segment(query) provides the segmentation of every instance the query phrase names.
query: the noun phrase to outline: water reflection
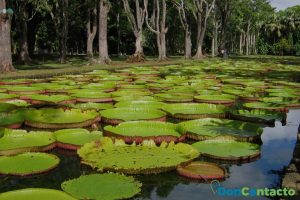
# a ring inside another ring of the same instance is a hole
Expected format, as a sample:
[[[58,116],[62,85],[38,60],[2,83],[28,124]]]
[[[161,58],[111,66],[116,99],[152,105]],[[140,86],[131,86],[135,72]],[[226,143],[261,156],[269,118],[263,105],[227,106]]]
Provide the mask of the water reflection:
[[[225,163],[220,163],[228,170],[229,175],[225,181],[220,184],[227,188],[240,188],[246,186],[255,188],[274,187],[280,187],[280,174],[283,168],[289,164],[292,158],[297,136],[300,119],[300,110],[293,110],[288,113],[286,126],[282,126],[281,122],[276,122],[275,127],[265,127],[262,135],[261,158],[250,163],[241,164]],[[206,199],[225,199],[214,195],[209,184],[192,181],[179,176],[176,172],[169,172],[156,175],[151,175],[137,176],[136,178],[143,183],[142,192],[140,195],[134,198],[138,200],[143,199],[154,199],[177,200],[187,199],[191,200]],[[6,177],[0,177],[0,192],[30,187],[38,187],[60,189],[60,184],[64,181],[73,178],[78,177],[83,174],[95,173],[91,169],[85,166],[81,165],[78,157],[68,153],[55,150],[53,153],[57,154],[62,160],[58,168],[47,174],[28,178]]]

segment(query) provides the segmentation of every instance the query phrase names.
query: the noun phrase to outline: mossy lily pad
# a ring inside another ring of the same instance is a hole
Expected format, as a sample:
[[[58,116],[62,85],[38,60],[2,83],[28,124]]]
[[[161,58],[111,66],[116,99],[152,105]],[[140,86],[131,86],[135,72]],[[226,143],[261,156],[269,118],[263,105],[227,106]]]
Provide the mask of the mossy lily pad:
[[[134,144],[128,145],[122,140],[117,140],[114,142],[111,138],[104,137],[98,142],[87,143],[81,148],[77,152],[82,159],[82,162],[100,171],[112,171],[121,172],[129,174],[147,174],[158,173],[175,169],[178,165],[187,163],[199,156],[199,152],[190,145],[182,143],[175,144],[172,142],[168,144],[164,142],[158,147],[153,141],[145,141],[139,145]]]
[[[121,122],[130,121],[146,120],[153,121],[165,121],[166,119],[166,113],[157,109],[150,109],[152,108],[147,109],[130,107],[126,107],[124,108],[118,108],[105,110],[100,112],[102,118],[102,122],[109,124],[115,125],[121,123]]]
[[[140,121],[133,122],[124,122],[115,127],[111,126],[105,126],[104,131],[105,136],[109,136],[117,138],[122,139],[127,143],[131,143],[133,142],[140,143],[146,140],[154,140],[158,144],[162,143],[163,141],[168,142],[175,141],[173,142],[183,141],[184,139],[183,131],[180,128],[180,127],[174,124],[165,122]]]
[[[242,160],[250,160],[250,159],[258,157],[260,154],[260,146],[256,144],[245,142],[240,142],[232,140],[228,140],[226,139],[224,140],[215,139],[211,140],[207,140],[194,143],[192,146],[196,148],[201,154],[201,155],[217,159],[226,160],[231,160],[235,161]]]
[[[15,99],[18,99],[19,96],[15,94],[12,94],[0,93],[0,102],[3,102]]]
[[[208,104],[202,103],[204,104],[198,103],[183,103],[179,104],[169,104],[164,106],[163,108],[171,117],[179,119],[195,119],[211,117],[221,118],[225,118],[226,113],[228,109],[227,107],[222,105]]]
[[[54,132],[54,136],[57,142],[57,146],[62,148],[72,150],[76,150],[86,143],[93,141],[100,140],[101,137],[102,139],[102,132],[98,131],[89,132],[88,130],[79,128],[77,129],[65,129]]]
[[[4,135],[0,140],[0,155],[11,155],[23,152],[30,151],[46,151],[51,149],[55,147],[55,140],[53,137],[51,132],[34,131],[28,132],[25,130],[15,130],[7,129],[4,131]]]
[[[87,111],[83,111],[79,109],[69,109],[71,110],[55,109],[46,108],[44,109],[31,109],[27,111],[26,110],[25,119],[25,124],[28,126],[39,128],[54,128],[58,129],[67,128],[79,128],[89,126],[96,122],[97,122],[101,119],[100,118],[99,114],[95,111],[89,110]]]
[[[24,100],[17,99],[13,100],[5,101],[5,103],[11,104],[16,106],[19,107],[27,107],[31,106],[31,104]]]
[[[285,120],[286,118],[286,114],[284,113],[276,112],[265,110],[254,109],[252,110],[239,110],[231,111],[230,114],[231,118],[245,121],[262,123],[273,124],[275,123],[275,120]]]
[[[50,189],[34,188],[28,188],[26,189],[16,190],[3,193],[0,194],[0,200],[76,200],[76,199],[61,191],[57,190]]]
[[[188,178],[195,179],[199,179],[205,181],[213,179],[224,179],[225,177],[225,170],[221,167],[213,163],[197,161],[194,161],[185,166],[178,166],[177,168],[177,172],[181,175]]]
[[[4,103],[0,103],[0,113],[3,112],[8,112],[13,110],[17,108],[18,107],[12,104]]]
[[[79,178],[70,180],[63,182],[61,186],[64,191],[78,199],[82,199],[83,200],[87,199],[104,200],[127,199],[133,197],[141,191],[141,183],[133,179],[135,178],[119,174],[107,173],[109,174],[96,174],[80,176]]]
[[[180,124],[186,131],[187,137],[198,140],[202,140],[215,138],[220,137],[227,137],[232,138],[236,140],[243,141],[252,141],[258,139],[264,130],[258,125],[250,123],[233,120],[222,119],[208,118],[203,119],[193,120],[180,123]]]
[[[38,153],[26,152],[28,153],[24,153],[13,156],[1,156],[0,159],[0,174],[15,175],[23,176],[37,174],[43,173],[49,171],[54,168],[59,164],[60,160],[57,156],[51,154],[43,153]]]

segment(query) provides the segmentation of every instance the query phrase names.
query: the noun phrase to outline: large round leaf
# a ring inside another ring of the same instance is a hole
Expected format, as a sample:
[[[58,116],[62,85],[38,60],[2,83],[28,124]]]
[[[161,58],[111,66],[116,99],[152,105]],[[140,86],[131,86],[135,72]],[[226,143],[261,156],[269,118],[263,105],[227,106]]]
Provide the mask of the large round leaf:
[[[0,194],[0,200],[76,200],[76,199],[61,191],[57,190],[48,189],[36,188],[27,188],[29,189],[24,189],[11,191],[3,193]]]
[[[157,109],[148,109],[129,107],[130,108],[125,107],[127,108],[118,108],[105,110],[100,112],[102,119],[102,121],[108,124],[118,124],[125,121],[150,120],[153,121],[165,121],[166,119],[166,115],[164,112]]]
[[[193,139],[200,140],[210,139],[213,138],[226,136],[231,137],[240,141],[252,141],[259,138],[263,131],[263,129],[258,125],[250,123],[233,120],[221,119],[207,118],[202,119],[194,120],[180,123],[180,125],[187,131],[187,136]]]
[[[7,129],[4,131],[4,135],[0,140],[0,155],[9,155],[16,154],[21,152],[30,151],[44,151],[49,150],[55,147],[55,140],[51,132],[47,132],[35,131],[28,132],[25,130],[13,130]]]
[[[209,117],[224,118],[226,114],[227,108],[227,107],[222,105],[208,104],[202,103],[204,104],[196,103],[183,103],[179,104],[169,104],[164,106],[163,109],[164,110],[171,116],[175,118],[184,119],[194,119],[205,118]]]
[[[89,132],[88,130],[79,128],[77,129],[65,129],[54,132],[54,136],[57,142],[57,145],[62,148],[73,150],[75,150],[79,148],[86,143],[97,140],[101,140],[99,139],[102,138],[102,132],[98,131]]]
[[[86,144],[80,149],[78,151],[79,156],[82,158],[82,162],[94,168],[96,168],[100,171],[104,170],[121,172],[131,174],[143,174],[158,173],[175,169],[180,164],[187,163],[199,156],[199,152],[190,145],[181,143],[175,144],[172,142],[168,144],[164,142],[158,147],[153,141],[145,141],[140,145],[133,144],[129,145],[125,144],[123,140],[116,140],[114,143],[111,138],[104,137],[98,142],[94,142]]]
[[[130,107],[143,108],[147,108],[145,109],[149,108],[160,109],[164,106],[164,103],[156,101],[122,101],[114,105],[117,107]]]
[[[211,157],[216,159],[229,160],[248,160],[259,156],[260,154],[260,146],[256,144],[244,142],[240,142],[232,140],[220,140],[216,139],[218,140],[207,140],[194,143],[192,146],[196,148],[201,154],[201,155]]]
[[[72,109],[68,110],[58,109],[52,109],[46,108],[44,109],[31,109],[26,112],[25,119],[25,124],[32,127],[43,128],[77,128],[89,126],[96,122],[100,120],[99,114],[95,111],[90,110],[86,111],[83,111],[79,109]]]
[[[184,138],[183,133],[179,126],[171,123],[163,122],[140,121],[133,122],[126,122],[122,123],[115,127],[111,126],[106,126],[104,129],[104,134],[107,136],[111,136],[125,140],[125,142],[129,143],[133,142],[140,143],[145,140],[153,140],[159,144],[164,141],[168,142],[175,141],[182,141]]]
[[[109,174],[96,174],[81,176],[78,178],[63,182],[61,186],[64,191],[78,199],[86,200],[84,199],[104,200],[127,199],[133,197],[141,191],[141,182],[135,181],[133,177],[130,177],[119,174],[107,173]]]
[[[20,128],[24,121],[24,110],[20,109],[22,110],[14,110],[10,112],[5,112],[1,113],[0,111],[0,127],[13,128]]]
[[[6,174],[23,176],[37,174],[49,171],[49,170],[53,169],[58,165],[60,161],[58,157],[54,155],[50,154],[42,153],[38,153],[26,152],[28,153],[24,153],[13,156],[1,156],[0,159],[0,174]]]

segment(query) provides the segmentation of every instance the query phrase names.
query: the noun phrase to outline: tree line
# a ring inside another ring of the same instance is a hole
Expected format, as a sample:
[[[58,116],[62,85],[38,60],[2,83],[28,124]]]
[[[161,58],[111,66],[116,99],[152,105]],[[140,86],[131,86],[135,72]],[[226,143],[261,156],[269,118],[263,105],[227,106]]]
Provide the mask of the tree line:
[[[270,4],[268,0],[79,0],[75,1],[65,0],[0,0],[0,71],[14,71],[12,55],[19,64],[30,64],[38,54],[59,54],[59,63],[65,63],[68,54],[86,54],[91,63],[109,64],[111,60],[110,55],[114,54],[121,55],[130,55],[128,60],[132,62],[141,62],[145,60],[145,55],[157,56],[159,60],[165,60],[170,55],[182,55],[187,59],[200,59],[208,55],[216,56],[225,50],[231,54],[243,55],[258,54],[291,55],[300,55],[300,6],[294,6],[278,13]]]

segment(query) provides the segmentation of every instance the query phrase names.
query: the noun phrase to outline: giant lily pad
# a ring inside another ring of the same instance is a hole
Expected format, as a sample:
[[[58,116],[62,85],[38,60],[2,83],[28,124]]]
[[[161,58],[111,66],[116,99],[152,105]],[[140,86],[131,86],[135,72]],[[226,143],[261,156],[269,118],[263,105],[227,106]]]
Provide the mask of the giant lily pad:
[[[114,108],[113,104],[107,103],[96,103],[90,102],[88,103],[71,104],[66,105],[68,106],[67,107],[79,109],[84,110],[98,110],[96,111],[110,109]]]
[[[0,112],[0,127],[13,128],[20,128],[22,125],[24,121],[24,110],[20,109],[21,110],[14,110],[10,112]]]
[[[128,107],[143,108],[147,109],[148,108],[161,109],[163,107],[164,103],[156,101],[122,101],[114,105],[117,107]]]
[[[72,97],[65,95],[46,95],[37,94],[33,95],[27,95],[21,98],[28,101],[33,104],[62,104],[75,103],[75,101]]]
[[[204,162],[198,161],[194,161],[196,162],[192,162],[185,166],[178,166],[177,168],[177,172],[181,175],[188,178],[194,179],[198,179],[206,181],[209,180],[214,179],[224,179],[225,177],[225,170],[219,166],[213,163]]]
[[[187,163],[199,156],[199,152],[190,145],[181,143],[175,144],[172,142],[168,144],[164,142],[158,147],[153,141],[145,141],[140,145],[133,144],[128,146],[123,140],[116,140],[114,143],[111,138],[104,137],[98,142],[87,143],[82,148],[78,150],[78,153],[81,158],[83,163],[89,165],[94,168],[96,168],[100,171],[104,170],[121,172],[131,174],[145,174],[158,173],[175,169],[178,165]]]
[[[203,103],[221,104],[226,105],[233,105],[235,102],[235,96],[230,95],[226,94],[221,94],[219,95],[203,95],[195,96],[194,98],[196,102]]]
[[[231,118],[245,121],[262,123],[273,124],[274,124],[275,120],[285,120],[286,118],[286,114],[284,113],[276,112],[265,110],[254,109],[252,110],[239,110],[231,111],[230,113]]]
[[[112,95],[108,93],[96,92],[80,92],[72,94],[72,97],[77,98],[75,99],[79,102],[112,102],[113,100],[111,96]]]
[[[180,124],[187,132],[187,137],[198,140],[202,140],[225,136],[233,138],[240,141],[252,141],[259,138],[263,131],[263,129],[258,125],[250,123],[233,120],[221,119],[207,118],[202,119],[194,120],[180,123]]]
[[[171,123],[162,122],[140,121],[133,122],[126,122],[122,123],[115,127],[111,126],[106,126],[104,129],[104,133],[106,136],[110,136],[122,139],[127,143],[131,143],[133,142],[140,143],[145,140],[154,140],[158,144],[164,141],[169,142],[173,141],[177,142],[179,141],[183,141],[184,139],[183,133],[179,126]]]
[[[19,96],[15,94],[12,94],[0,93],[0,102],[3,102],[11,100],[17,99]]]
[[[169,104],[164,106],[163,108],[171,117],[179,119],[195,119],[211,117],[221,118],[225,118],[227,107],[222,105],[209,104],[191,103],[184,103],[180,104]]]
[[[196,148],[201,154],[201,155],[217,159],[226,160],[250,160],[250,159],[258,157],[260,154],[260,146],[256,144],[244,142],[240,142],[232,140],[224,140],[215,139],[211,140],[207,140],[198,142],[193,144],[192,146]]]
[[[86,143],[97,140],[101,140],[99,139],[102,138],[102,132],[98,131],[89,132],[88,130],[79,128],[77,129],[65,129],[54,132],[54,136],[57,142],[57,146],[63,148],[71,150],[76,150]]]
[[[23,176],[37,174],[43,173],[55,168],[59,163],[60,161],[58,157],[54,155],[45,153],[38,153],[26,152],[28,153],[24,153],[13,156],[1,156],[0,159],[0,174],[16,175]]]
[[[128,108],[118,108],[105,110],[100,112],[102,118],[102,122],[115,125],[125,121],[149,120],[152,121],[165,121],[166,119],[166,115],[164,112],[157,109],[150,109],[152,108],[147,109],[130,107]]]
[[[101,119],[100,118],[97,112],[92,110],[84,111],[77,109],[64,110],[62,109],[50,109],[47,108],[43,109],[31,109],[26,112],[25,119],[25,124],[28,126],[39,128],[55,128],[59,129],[66,128],[79,128],[89,126],[96,122],[97,122]]]
[[[79,178],[63,182],[61,186],[64,191],[78,199],[86,200],[84,199],[104,200],[127,199],[132,197],[139,193],[142,190],[140,189],[142,184],[134,179],[134,178],[119,174],[107,173],[109,174],[96,174],[80,176]]]
[[[263,110],[278,111],[284,112],[288,111],[288,109],[281,105],[277,104],[262,102],[254,102],[250,103],[247,103],[243,104],[243,107],[250,109],[259,109]]]
[[[171,94],[167,93],[163,93],[159,94],[155,94],[155,97],[160,100],[165,102],[176,103],[193,102],[193,98],[194,98],[193,94],[183,94],[169,93]]]
[[[12,104],[4,103],[0,103],[0,113],[3,112],[8,112],[13,110],[18,107]]]
[[[53,137],[51,132],[34,131],[28,132],[25,130],[13,130],[7,129],[4,131],[4,135],[0,140],[0,155],[11,155],[23,152],[30,151],[46,151],[51,149],[55,147],[55,140]]]
[[[37,87],[20,86],[13,86],[8,88],[6,89],[8,89],[8,93],[11,94],[38,94],[46,92],[41,88]]]
[[[61,191],[57,190],[48,189],[36,188],[27,188],[29,189],[24,189],[11,191],[3,193],[0,194],[0,200],[46,200],[76,200],[76,199]]]

